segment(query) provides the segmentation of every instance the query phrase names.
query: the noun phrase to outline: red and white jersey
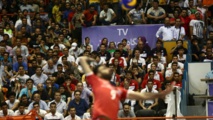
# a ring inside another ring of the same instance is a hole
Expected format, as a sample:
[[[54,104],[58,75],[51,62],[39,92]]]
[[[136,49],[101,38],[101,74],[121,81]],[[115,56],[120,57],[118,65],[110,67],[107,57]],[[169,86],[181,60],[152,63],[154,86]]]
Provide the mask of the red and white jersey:
[[[123,57],[121,57],[117,60],[119,60],[119,66],[122,67],[122,68],[127,66],[127,63],[125,58]],[[112,57],[109,61],[109,64],[114,63],[114,59],[116,58]]]
[[[105,80],[102,79],[98,77],[92,73],[86,75],[86,79],[88,83],[89,84],[91,85],[95,99],[94,103],[93,114],[92,116],[93,120],[97,119],[100,116],[105,116],[111,119],[111,120],[115,120],[117,119],[117,115],[119,107],[119,102],[121,99],[125,99],[127,95],[127,90],[126,90],[123,88],[119,87],[115,87],[110,84],[109,81]]]

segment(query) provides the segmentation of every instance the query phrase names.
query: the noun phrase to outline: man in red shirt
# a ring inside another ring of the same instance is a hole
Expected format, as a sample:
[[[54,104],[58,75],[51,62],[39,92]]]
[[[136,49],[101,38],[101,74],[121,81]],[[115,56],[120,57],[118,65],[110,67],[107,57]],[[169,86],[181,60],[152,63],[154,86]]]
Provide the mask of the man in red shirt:
[[[139,90],[139,86],[137,81],[133,79],[132,78],[132,72],[131,71],[127,71],[126,74],[126,76],[124,80],[125,81],[129,83],[129,90],[138,91]],[[119,85],[122,87],[124,87],[124,82],[123,82]]]
[[[146,88],[147,84],[147,83],[149,80],[153,81],[153,88],[154,88],[159,91],[161,91],[161,84],[159,80],[155,80],[154,77],[155,72],[152,70],[151,69],[148,73],[149,75],[149,79],[144,79],[141,85],[142,90],[144,88]]]
[[[123,88],[119,87],[114,87],[110,85],[109,81],[111,78],[112,70],[103,65],[96,67],[93,72],[89,65],[90,65],[90,62],[94,61],[94,60],[88,57],[81,57],[80,59],[80,63],[85,73],[87,82],[90,84],[93,90],[94,95],[95,99],[94,102],[93,117],[92,115],[93,120],[116,120],[119,107],[119,101],[126,98],[129,99],[135,99],[139,100],[144,99],[151,99],[159,97],[164,97],[164,96],[172,91],[172,87],[168,87],[164,92],[158,93],[141,93],[132,91],[128,91]]]
[[[96,24],[96,19],[98,14],[97,11],[96,11],[94,6],[92,5],[90,5],[88,10],[85,10],[83,13],[81,18],[80,19],[83,26],[88,27],[92,26]]]
[[[173,74],[173,78],[171,83],[175,82],[174,83],[174,86],[178,86],[178,87],[182,88],[182,82],[179,77],[181,75],[177,72],[174,72]]]

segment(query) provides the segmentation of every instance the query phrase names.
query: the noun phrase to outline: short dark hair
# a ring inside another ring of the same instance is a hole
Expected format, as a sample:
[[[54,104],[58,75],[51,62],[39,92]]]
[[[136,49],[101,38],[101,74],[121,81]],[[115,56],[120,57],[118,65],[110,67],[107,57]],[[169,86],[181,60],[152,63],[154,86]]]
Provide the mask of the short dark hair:
[[[123,109],[125,105],[131,106],[130,105],[129,103],[128,103],[123,103]]]
[[[1,105],[1,107],[6,106],[8,107],[8,104],[6,102],[2,102]]]
[[[30,81],[33,83],[35,82],[30,78],[26,80],[26,84],[29,80]]]
[[[172,65],[176,64],[177,65],[179,64],[177,62],[173,62]]]
[[[55,105],[56,107],[56,103],[55,102],[51,102],[50,105],[51,107],[51,105]]]
[[[33,106],[35,105],[39,105],[39,102],[35,102],[34,101]]]
[[[77,92],[80,92],[81,95],[81,91],[79,90],[75,90],[74,93],[75,96]]]
[[[149,70],[148,74],[150,75],[152,72],[154,75],[155,72],[153,70]]]
[[[19,103],[18,107],[22,106],[25,107],[25,104],[21,102],[22,103]]]

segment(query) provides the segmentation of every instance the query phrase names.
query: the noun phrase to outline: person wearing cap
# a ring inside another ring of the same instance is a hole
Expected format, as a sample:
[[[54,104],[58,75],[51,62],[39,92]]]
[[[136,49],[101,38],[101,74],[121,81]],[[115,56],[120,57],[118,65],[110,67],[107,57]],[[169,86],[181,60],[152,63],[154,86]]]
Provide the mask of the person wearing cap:
[[[71,44],[71,48],[69,50],[69,54],[75,57],[76,59],[82,52],[83,51],[79,48],[78,47],[77,42],[76,44],[75,42]]]
[[[189,26],[190,24],[190,31],[191,39],[197,38],[199,45],[199,46],[203,46],[202,45],[204,41],[202,40],[206,38],[205,33],[205,25],[204,21],[201,20],[201,16],[199,11],[198,10],[195,14],[195,18],[197,19],[191,20]]]

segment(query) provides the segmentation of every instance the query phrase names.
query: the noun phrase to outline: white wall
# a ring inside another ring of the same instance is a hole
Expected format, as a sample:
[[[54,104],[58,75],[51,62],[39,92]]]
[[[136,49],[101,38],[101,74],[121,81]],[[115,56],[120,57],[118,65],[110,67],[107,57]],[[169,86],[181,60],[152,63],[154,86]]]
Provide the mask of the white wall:
[[[211,63],[189,63],[188,65],[188,69],[189,85],[189,93],[191,94],[195,93],[193,94],[204,94],[206,93],[207,85],[205,82],[201,82],[200,78],[201,79],[206,77],[205,76],[210,70],[211,72]]]

